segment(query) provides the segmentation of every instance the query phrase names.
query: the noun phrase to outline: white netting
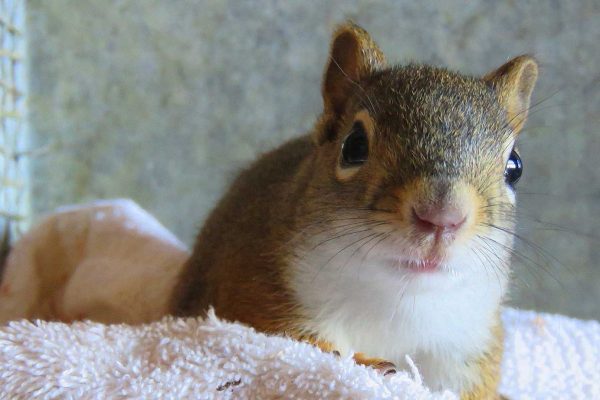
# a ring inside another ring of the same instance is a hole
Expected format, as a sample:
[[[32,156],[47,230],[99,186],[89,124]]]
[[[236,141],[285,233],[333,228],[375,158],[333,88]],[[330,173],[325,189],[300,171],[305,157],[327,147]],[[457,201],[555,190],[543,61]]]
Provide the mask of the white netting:
[[[24,31],[24,0],[0,0],[0,180],[0,234],[2,238],[2,242],[5,246],[8,238],[18,236],[23,229],[28,212],[28,196],[24,157],[27,146],[25,124],[25,68],[23,64],[25,44]]]

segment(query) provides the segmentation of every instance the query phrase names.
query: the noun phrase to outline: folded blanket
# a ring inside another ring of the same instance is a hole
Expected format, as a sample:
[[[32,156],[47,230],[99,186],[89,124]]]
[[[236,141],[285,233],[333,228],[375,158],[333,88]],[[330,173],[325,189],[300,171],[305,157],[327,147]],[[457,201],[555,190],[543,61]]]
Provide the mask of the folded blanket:
[[[0,398],[124,398],[261,398],[453,399],[457,396],[451,392],[433,393],[422,385],[417,367],[407,360],[412,370],[385,377],[368,368],[356,365],[350,358],[338,358],[309,345],[281,337],[268,337],[240,324],[224,322],[211,315],[206,320],[164,318],[153,323],[165,314],[169,289],[188,253],[184,246],[151,216],[131,201],[119,200],[62,210],[48,217],[26,235],[10,253],[0,290],[0,322],[23,318],[58,319],[68,321],[90,318],[97,321],[130,323],[109,325],[89,321],[68,323],[19,320],[0,325]],[[506,328],[505,355],[503,362],[501,392],[512,399],[600,399],[600,323],[592,321],[581,321],[561,316],[507,309],[502,316]]]
[[[166,314],[168,297],[180,268],[190,254],[185,246],[153,217],[131,200],[112,200],[108,201],[98,201],[88,205],[63,207],[45,218],[19,240],[9,254],[0,288],[0,322],[21,318],[69,321],[87,319],[104,322],[120,322],[137,323],[157,320]]]

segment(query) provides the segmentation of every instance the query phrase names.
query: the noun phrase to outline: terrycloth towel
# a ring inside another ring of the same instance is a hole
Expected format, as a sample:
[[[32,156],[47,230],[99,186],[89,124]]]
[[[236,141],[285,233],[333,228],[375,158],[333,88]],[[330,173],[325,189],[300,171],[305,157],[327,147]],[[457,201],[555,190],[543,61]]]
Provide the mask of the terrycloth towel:
[[[72,324],[18,321],[0,329],[0,391],[8,398],[171,399],[281,399],[351,398],[356,399],[456,399],[451,393],[432,394],[420,384],[418,379],[406,373],[385,377],[371,369],[356,365],[350,358],[338,359],[333,355],[324,353],[310,345],[279,337],[267,337],[239,324],[224,323],[211,316],[206,322],[196,319],[180,320],[167,318],[159,322],[137,326],[125,325],[105,325],[89,322],[77,322]]]
[[[582,399],[595,400],[600,398],[600,323],[596,321],[584,321],[557,315],[510,309],[506,309],[502,316],[506,332],[504,356],[502,370],[501,392],[511,399],[555,399],[559,400]]]
[[[0,329],[0,398],[189,399],[235,398],[250,399],[294,398],[299,399],[331,398],[372,399],[457,399],[453,393],[431,393],[421,385],[417,370],[384,377],[373,370],[356,364],[349,358],[339,359],[312,346],[281,337],[268,337],[242,325],[222,322],[211,316],[208,320],[166,318],[159,322],[142,325],[105,325],[91,322],[59,323],[16,321]],[[600,399],[600,323],[586,322],[560,316],[513,310],[506,310],[503,315],[507,333],[501,392],[512,400],[523,399]]]
[[[0,327],[0,399],[9,398],[261,398],[455,399],[452,393],[431,393],[421,384],[417,365],[410,371],[384,377],[370,369],[357,365],[349,358],[339,359],[306,344],[279,337],[267,337],[239,324],[222,322],[212,316],[206,320],[165,318],[157,322],[134,325],[106,325],[88,321],[71,323],[15,321]],[[139,323],[155,320],[165,313],[167,294],[188,252],[178,240],[151,216],[131,201],[119,200],[66,209],[48,217],[22,239],[11,252],[0,288],[0,322],[22,317],[70,320],[89,318],[101,321]],[[513,399],[600,399],[600,323],[592,321],[582,321],[560,316],[508,309],[503,314],[506,333],[501,392]]]

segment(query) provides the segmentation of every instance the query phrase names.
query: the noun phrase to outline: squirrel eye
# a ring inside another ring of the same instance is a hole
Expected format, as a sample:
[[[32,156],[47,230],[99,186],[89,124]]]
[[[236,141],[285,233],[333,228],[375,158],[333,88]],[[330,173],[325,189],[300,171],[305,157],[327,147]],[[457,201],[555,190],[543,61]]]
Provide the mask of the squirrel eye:
[[[506,182],[511,186],[514,186],[520,178],[522,174],[523,168],[523,164],[521,159],[518,153],[513,149],[508,160],[506,165],[504,174]]]
[[[345,139],[342,145],[342,166],[356,166],[362,164],[367,160],[369,151],[367,134],[366,133],[363,124],[360,122],[355,122],[351,130],[351,131]]]

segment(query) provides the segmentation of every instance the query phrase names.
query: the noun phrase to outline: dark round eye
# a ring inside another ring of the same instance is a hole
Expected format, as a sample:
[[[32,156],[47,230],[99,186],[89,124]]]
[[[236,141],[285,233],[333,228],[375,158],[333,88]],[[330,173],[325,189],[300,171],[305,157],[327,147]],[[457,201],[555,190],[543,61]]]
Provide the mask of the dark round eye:
[[[520,178],[522,174],[523,168],[522,160],[521,159],[517,152],[513,149],[508,160],[507,164],[505,168],[504,176],[506,181],[509,185],[514,186]]]
[[[342,146],[342,166],[356,166],[362,164],[367,160],[369,151],[367,134],[366,133],[363,124],[360,122],[356,122],[353,126],[351,131],[346,138]]]

